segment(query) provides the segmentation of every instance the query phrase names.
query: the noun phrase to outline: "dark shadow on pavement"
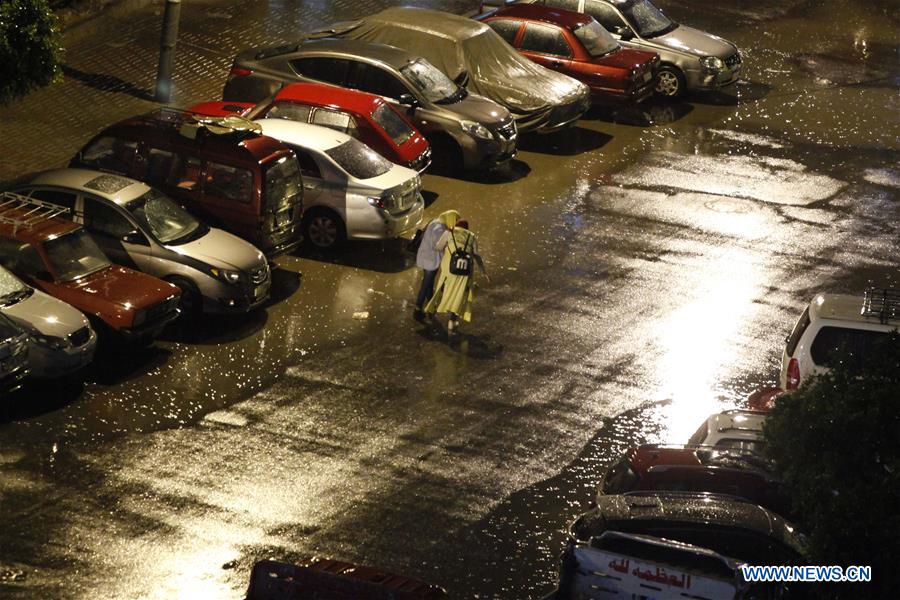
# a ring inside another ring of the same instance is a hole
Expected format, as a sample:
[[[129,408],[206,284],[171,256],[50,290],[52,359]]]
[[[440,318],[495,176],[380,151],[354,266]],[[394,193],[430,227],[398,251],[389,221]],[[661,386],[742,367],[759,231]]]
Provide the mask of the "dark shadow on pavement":
[[[5,398],[0,403],[0,423],[5,423],[27,420],[60,410],[71,403],[77,401],[84,389],[84,385],[81,375],[76,375],[54,380],[28,380],[21,389]]]
[[[766,97],[771,92],[771,86],[763,83],[750,81],[738,81],[737,83],[722,90],[704,93],[696,93],[690,96],[690,100],[698,104],[702,104],[718,106],[737,106],[757,101]]]
[[[61,68],[65,76],[76,80],[86,85],[95,89],[108,92],[123,93],[130,95],[139,99],[153,101],[155,97],[149,91],[137,87],[133,84],[111,75],[94,73],[88,73],[66,65]]]
[[[572,156],[601,148],[611,140],[612,136],[579,126],[550,134],[530,134],[522,136],[519,141],[519,149],[534,152],[562,156]]]
[[[487,184],[502,184],[516,181],[528,175],[531,171],[530,166],[523,161],[514,158],[503,164],[489,169],[475,169],[464,171],[457,169],[452,170],[436,168],[429,169],[426,173],[468,182]]]
[[[240,315],[203,315],[189,321],[177,321],[165,330],[160,338],[165,341],[186,343],[202,345],[214,345],[224,343],[229,343],[244,339],[260,331],[266,324],[268,320],[268,313],[263,307],[259,307],[246,314]]]
[[[271,273],[272,285],[270,292],[270,298],[263,304],[263,308],[267,308],[280,303],[292,296],[300,289],[302,282],[302,273],[293,271],[279,266],[273,266]]]
[[[438,199],[439,195],[438,193],[422,189],[422,194],[425,208],[428,208],[430,206]]]
[[[143,346],[129,346],[119,343],[111,343],[107,340],[101,339],[94,360],[84,371],[84,380],[104,386],[116,385],[143,375],[166,362],[172,352],[155,345]]]
[[[458,331],[451,336],[441,321],[433,317],[429,317],[421,321],[422,327],[417,330],[417,334],[428,341],[446,343],[449,348],[461,354],[477,359],[494,359],[500,357],[505,349],[502,345],[490,343],[491,335],[477,335],[468,332]]]
[[[398,273],[414,266],[415,257],[404,249],[409,240],[402,238],[397,238],[388,240],[374,241],[347,241],[341,247],[331,250],[321,250],[306,244],[292,254],[297,257],[384,273]]]
[[[594,108],[586,114],[584,118],[637,127],[646,127],[668,125],[681,119],[693,111],[693,106],[689,103],[663,98],[654,97],[638,105],[612,109],[601,107]]]

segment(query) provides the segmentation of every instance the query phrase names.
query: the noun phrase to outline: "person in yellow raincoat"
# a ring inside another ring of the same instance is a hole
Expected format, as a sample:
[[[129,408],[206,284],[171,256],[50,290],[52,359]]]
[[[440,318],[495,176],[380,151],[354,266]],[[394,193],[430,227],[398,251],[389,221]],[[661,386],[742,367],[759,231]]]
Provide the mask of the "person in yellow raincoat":
[[[443,233],[435,245],[435,249],[443,252],[441,260],[440,270],[433,294],[424,309],[427,314],[449,313],[448,332],[452,334],[457,328],[459,320],[471,321],[471,309],[474,296],[472,288],[475,263],[487,277],[482,258],[478,253],[477,240],[475,234],[468,230],[468,222],[460,218],[453,228]]]

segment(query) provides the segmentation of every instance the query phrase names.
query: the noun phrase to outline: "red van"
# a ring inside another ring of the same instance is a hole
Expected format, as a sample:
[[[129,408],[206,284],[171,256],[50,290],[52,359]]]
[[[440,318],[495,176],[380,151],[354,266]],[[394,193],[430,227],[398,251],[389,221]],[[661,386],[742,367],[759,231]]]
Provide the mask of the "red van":
[[[425,138],[404,115],[381,97],[365,92],[315,83],[294,83],[284,87],[273,97],[258,104],[230,102],[209,102],[196,105],[188,110],[198,114],[222,117],[237,114],[251,120],[267,117],[282,118],[328,127],[340,131],[358,139],[392,162],[422,172],[428,167],[431,161],[431,150]]]
[[[292,150],[277,140],[258,134],[259,128],[251,122],[235,117],[227,119],[202,119],[186,111],[162,109],[147,114],[127,119],[107,128],[88,143],[72,160],[70,166],[90,168],[121,174],[146,182],[180,201],[209,224],[226,230],[253,243],[270,258],[294,249],[301,242],[302,196],[303,187],[297,160]]]

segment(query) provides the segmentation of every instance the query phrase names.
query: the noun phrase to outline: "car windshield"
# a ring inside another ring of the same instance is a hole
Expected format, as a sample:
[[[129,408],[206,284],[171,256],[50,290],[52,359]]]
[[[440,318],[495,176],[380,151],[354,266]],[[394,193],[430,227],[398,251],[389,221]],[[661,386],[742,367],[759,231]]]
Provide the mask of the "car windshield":
[[[621,9],[624,15],[631,25],[638,33],[641,37],[650,38],[663,34],[675,28],[677,24],[666,16],[655,6],[648,0],[639,0],[639,1],[629,5],[622,6]]]
[[[379,176],[389,171],[392,167],[392,163],[364,144],[353,138],[324,152],[352,176],[358,179],[367,179]]]
[[[184,244],[205,234],[208,228],[164,194],[156,190],[151,190],[127,204],[126,209],[131,212],[143,229],[150,232],[160,243],[174,245]]]
[[[379,124],[397,146],[400,146],[412,137],[414,133],[413,130],[396,111],[386,104],[382,104],[371,115],[374,121]]]
[[[299,198],[302,192],[302,180],[298,161],[293,157],[286,157],[280,159],[268,168],[265,179],[265,197],[266,207],[273,210],[289,207]]]
[[[576,36],[581,42],[592,57],[599,57],[611,53],[619,48],[619,44],[605,28],[596,21],[593,20],[574,30]]]
[[[11,273],[0,266],[0,306],[9,306],[18,302],[32,295],[33,289],[26,285]]]
[[[445,104],[454,102],[465,97],[465,89],[458,86],[443,73],[424,59],[419,59],[399,69],[402,75],[427,99],[432,102]]]
[[[71,281],[94,273],[109,267],[111,263],[86,231],[82,229],[78,229],[44,243],[44,248],[51,264],[56,271],[60,281]]]

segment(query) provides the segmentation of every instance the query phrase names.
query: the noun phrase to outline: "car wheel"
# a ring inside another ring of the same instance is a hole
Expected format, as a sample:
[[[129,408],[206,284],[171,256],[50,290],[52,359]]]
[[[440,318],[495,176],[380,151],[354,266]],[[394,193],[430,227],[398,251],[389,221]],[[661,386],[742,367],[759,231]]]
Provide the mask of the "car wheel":
[[[179,319],[185,322],[199,315],[202,311],[202,296],[194,283],[187,279],[180,277],[173,277],[166,280],[170,283],[177,286],[181,291],[179,306],[181,313]]]
[[[345,236],[344,227],[339,217],[330,211],[322,210],[312,212],[305,220],[304,231],[306,240],[315,247],[321,249],[331,249],[340,245],[344,240]]]
[[[685,79],[680,69],[671,65],[664,65],[660,67],[658,74],[658,79],[655,91],[660,95],[665,97],[674,98],[679,96],[684,92],[685,86]]]

